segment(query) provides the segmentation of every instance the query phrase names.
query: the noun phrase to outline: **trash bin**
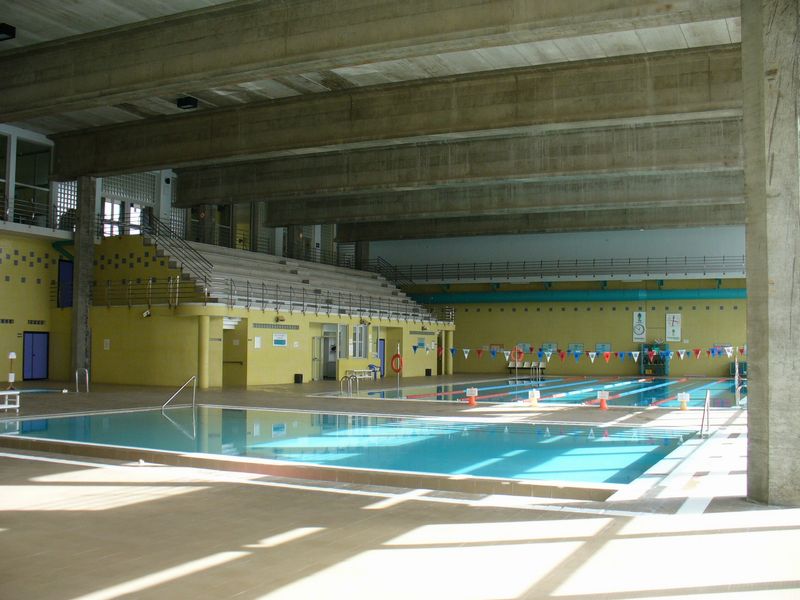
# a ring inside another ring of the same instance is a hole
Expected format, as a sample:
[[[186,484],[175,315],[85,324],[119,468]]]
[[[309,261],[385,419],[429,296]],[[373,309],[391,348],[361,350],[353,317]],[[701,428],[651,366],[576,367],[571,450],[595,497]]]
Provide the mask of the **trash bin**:
[[[297,384],[302,384],[303,382],[303,374],[301,373],[298,373],[294,374],[294,383]]]
[[[432,376],[432,369],[428,368],[426,369],[425,370],[425,376],[429,376],[428,377]]]

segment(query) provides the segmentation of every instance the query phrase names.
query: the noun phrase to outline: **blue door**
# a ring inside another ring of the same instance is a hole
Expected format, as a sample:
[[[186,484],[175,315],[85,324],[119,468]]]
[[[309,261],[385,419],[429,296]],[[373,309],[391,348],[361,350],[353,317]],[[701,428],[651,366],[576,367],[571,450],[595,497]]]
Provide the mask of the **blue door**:
[[[380,339],[379,337],[378,344],[378,354],[380,361],[380,373],[381,377],[385,377],[385,339]]]
[[[49,333],[43,332],[24,332],[23,341],[23,379],[27,380],[48,379],[48,372]]]

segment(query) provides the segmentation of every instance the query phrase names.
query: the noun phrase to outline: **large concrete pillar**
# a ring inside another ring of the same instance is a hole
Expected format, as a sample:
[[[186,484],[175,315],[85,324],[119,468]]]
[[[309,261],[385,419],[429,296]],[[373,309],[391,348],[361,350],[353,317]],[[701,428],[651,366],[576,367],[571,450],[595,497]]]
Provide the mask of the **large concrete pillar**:
[[[745,191],[747,202],[748,372],[748,497],[755,501],[781,505],[800,505],[800,430],[800,370],[795,362],[800,340],[800,157],[798,153],[800,134],[798,122],[800,79],[800,9],[796,0],[742,0],[742,44],[744,99]]]
[[[202,315],[198,317],[198,362],[197,373],[198,387],[201,389],[208,389],[210,380],[209,375],[209,347],[210,325],[210,317],[207,315]]]
[[[95,209],[96,183],[95,178],[85,176],[78,179],[77,186],[76,226],[74,236],[73,294],[72,313],[72,370],[90,368],[91,346],[91,338],[89,322],[91,298],[91,289],[93,277]]]
[[[287,241],[286,248],[286,256],[290,258],[301,259],[305,259],[303,235],[303,225],[291,225],[286,228]]]
[[[445,357],[445,375],[453,375],[453,360],[454,358],[451,349],[453,346],[453,331],[448,330],[445,334],[445,349],[444,353]]]
[[[365,269],[369,261],[370,256],[369,251],[369,241],[357,241],[355,244],[355,269]]]

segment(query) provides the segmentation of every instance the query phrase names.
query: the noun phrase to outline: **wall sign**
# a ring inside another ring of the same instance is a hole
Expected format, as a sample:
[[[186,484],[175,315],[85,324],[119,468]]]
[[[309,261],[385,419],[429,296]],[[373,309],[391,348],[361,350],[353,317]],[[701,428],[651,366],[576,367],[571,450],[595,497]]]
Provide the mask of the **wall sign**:
[[[633,332],[632,341],[641,343],[646,342],[646,313],[643,311],[633,311]]]
[[[681,313],[666,313],[666,341],[673,341],[680,342],[682,337],[681,330]]]
[[[273,346],[278,347],[287,347],[288,343],[288,334],[284,333],[273,333]]]

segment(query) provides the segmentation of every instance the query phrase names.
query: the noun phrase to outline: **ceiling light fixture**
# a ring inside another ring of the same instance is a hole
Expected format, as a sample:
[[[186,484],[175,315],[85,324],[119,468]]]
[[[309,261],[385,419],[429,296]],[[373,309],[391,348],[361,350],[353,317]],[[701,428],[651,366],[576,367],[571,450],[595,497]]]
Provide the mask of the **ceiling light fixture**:
[[[177,98],[176,103],[177,107],[184,110],[194,109],[198,107],[198,99],[190,96],[186,96]]]
[[[10,24],[4,23],[0,23],[0,41],[8,40],[16,38],[16,28]]]

